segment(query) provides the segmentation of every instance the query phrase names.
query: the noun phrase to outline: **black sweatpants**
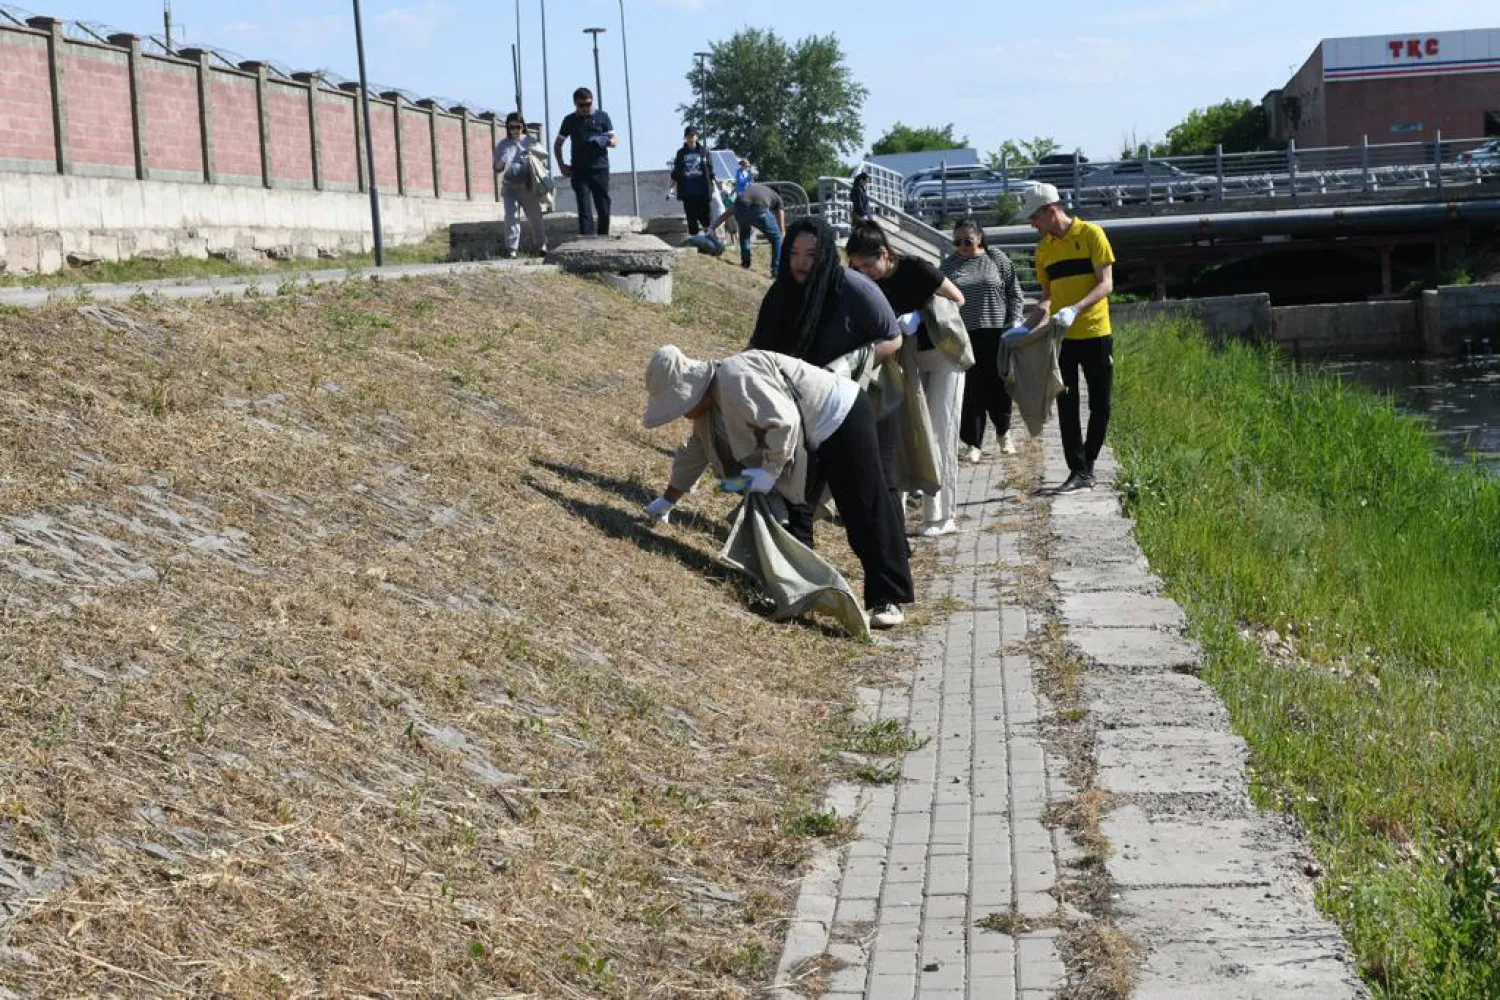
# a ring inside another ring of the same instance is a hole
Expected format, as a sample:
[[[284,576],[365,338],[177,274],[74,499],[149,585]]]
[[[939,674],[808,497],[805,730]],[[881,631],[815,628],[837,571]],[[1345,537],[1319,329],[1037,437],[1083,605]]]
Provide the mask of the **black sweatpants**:
[[[710,214],[710,198],[709,194],[684,196],[682,200],[689,234],[694,235],[709,229],[711,221]]]
[[[1112,353],[1113,336],[1107,335],[1103,337],[1063,341],[1059,355],[1059,364],[1066,391],[1057,397],[1059,427],[1065,459],[1071,472],[1092,472],[1094,463],[1103,445],[1111,411],[1113,374]],[[1086,439],[1082,436],[1080,426],[1079,373],[1080,369],[1088,389],[1090,411]]]
[[[570,180],[577,204],[579,233],[583,235],[609,235],[611,205],[610,186],[610,174],[607,168],[580,172],[576,170]]]
[[[825,483],[838,507],[849,545],[861,562],[865,578],[865,607],[870,610],[888,604],[902,604],[914,601],[904,515],[888,487],[878,458],[879,448],[873,407],[862,392],[839,428],[814,451],[814,473],[807,485],[808,502],[815,502]],[[801,505],[790,511],[789,531],[805,544],[812,546],[811,508]]]
[[[994,424],[997,434],[1003,436],[1010,428],[1012,401],[1006,389],[1002,372],[999,367],[1002,331],[994,328],[980,328],[969,332],[976,364],[967,371],[959,427],[959,438],[965,445],[975,448],[982,448],[986,419]]]

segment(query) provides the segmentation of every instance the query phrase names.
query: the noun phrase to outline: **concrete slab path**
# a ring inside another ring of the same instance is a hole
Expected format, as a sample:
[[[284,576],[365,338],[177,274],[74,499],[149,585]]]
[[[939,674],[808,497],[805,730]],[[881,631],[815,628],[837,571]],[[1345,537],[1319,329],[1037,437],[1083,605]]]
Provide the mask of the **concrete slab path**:
[[[1311,857],[1292,825],[1249,804],[1245,774],[1246,750],[1215,693],[1197,677],[1199,650],[1182,635],[1186,619],[1150,571],[1113,489],[1115,464],[1108,452],[1098,461],[1099,487],[1072,495],[1020,494],[1006,487],[999,456],[961,471],[962,532],[936,543],[941,566],[923,601],[952,609],[942,622],[898,641],[914,645],[916,668],[891,689],[860,691],[863,720],[897,719],[925,744],[906,754],[893,785],[836,785],[826,805],[858,821],[853,843],[818,853],[804,882],[778,970],[776,990],[842,1000],[1030,1000],[1063,995],[1081,971],[1066,968],[1058,946],[1069,929],[1094,918],[1060,902],[1059,882],[1075,875],[1086,854],[1066,831],[1048,826],[1049,808],[1071,800],[1068,762],[1053,751],[1058,726],[1088,733],[1094,784],[1110,796],[1101,827],[1110,847],[1104,863],[1112,901],[1104,918],[1139,946],[1133,996],[1150,1000],[1320,997],[1329,1000],[1366,997],[1337,929],[1315,911],[1306,869]],[[1049,626],[1086,663],[1077,710],[1061,720],[1043,693],[1039,668],[1023,640]],[[1018,575],[1045,557],[1050,564],[1048,596],[1023,607],[1013,595]],[[1041,441],[1042,482],[1056,485],[1066,474],[1054,422]]]

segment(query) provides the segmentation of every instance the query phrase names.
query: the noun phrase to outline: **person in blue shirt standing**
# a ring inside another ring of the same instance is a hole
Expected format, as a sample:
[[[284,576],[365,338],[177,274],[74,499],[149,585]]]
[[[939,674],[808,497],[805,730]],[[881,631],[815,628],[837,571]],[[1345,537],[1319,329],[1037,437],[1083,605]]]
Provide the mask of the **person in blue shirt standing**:
[[[735,196],[741,195],[754,182],[755,174],[747,157],[741,156],[738,161],[738,168],[734,177]]]
[[[610,178],[608,150],[617,144],[612,122],[606,112],[594,109],[594,95],[587,87],[579,87],[573,94],[575,111],[565,116],[554,144],[554,154],[563,176],[570,179],[577,203],[580,235],[607,235],[609,230],[611,200],[609,189]],[[562,162],[563,140],[571,138],[571,164]]]
[[[711,211],[710,204],[714,181],[712,162],[707,150],[699,141],[698,129],[689,125],[684,131],[684,145],[677,151],[671,175],[679,198],[682,202],[690,236],[709,228]]]

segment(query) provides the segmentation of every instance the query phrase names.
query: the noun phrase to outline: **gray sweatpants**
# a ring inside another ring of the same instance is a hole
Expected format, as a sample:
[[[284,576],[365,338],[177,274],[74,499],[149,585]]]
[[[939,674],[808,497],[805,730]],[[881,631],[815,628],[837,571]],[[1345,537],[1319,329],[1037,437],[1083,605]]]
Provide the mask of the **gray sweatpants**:
[[[547,231],[539,196],[534,190],[523,186],[504,183],[502,187],[505,223],[506,249],[513,252],[519,249],[521,233],[520,208],[524,208],[526,215],[532,226],[538,247],[544,253],[547,247]]]

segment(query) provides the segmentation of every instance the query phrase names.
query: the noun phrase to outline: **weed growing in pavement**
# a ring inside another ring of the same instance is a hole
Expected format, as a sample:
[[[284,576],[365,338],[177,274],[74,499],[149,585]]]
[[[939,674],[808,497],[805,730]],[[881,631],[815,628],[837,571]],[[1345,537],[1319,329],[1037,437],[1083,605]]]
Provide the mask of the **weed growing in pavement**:
[[[841,733],[838,740],[838,748],[852,752],[876,755],[889,755],[905,753],[925,746],[928,741],[928,737],[917,737],[896,719],[887,719],[864,724],[851,725]]]
[[[839,832],[841,823],[837,814],[834,810],[811,810],[795,815],[787,826],[791,834],[801,837],[829,837]]]
[[[900,778],[902,771],[900,764],[893,763],[884,765],[872,764],[867,763],[856,766],[853,772],[855,778],[865,784],[879,785],[892,784]]]
[[[1496,955],[1500,908],[1492,881],[1454,874],[1492,853],[1500,831],[1500,555],[1500,483],[1472,465],[1456,466],[1439,455],[1422,420],[1399,415],[1388,400],[1240,344],[1216,349],[1189,327],[1162,325],[1127,331],[1121,339],[1114,441],[1124,472],[1121,480],[1142,547],[1188,614],[1206,655],[1206,673],[1254,750],[1258,797],[1292,811],[1307,825],[1326,873],[1319,884],[1319,903],[1343,925],[1370,984],[1385,995],[1453,1000],[1496,995],[1484,964]]]

